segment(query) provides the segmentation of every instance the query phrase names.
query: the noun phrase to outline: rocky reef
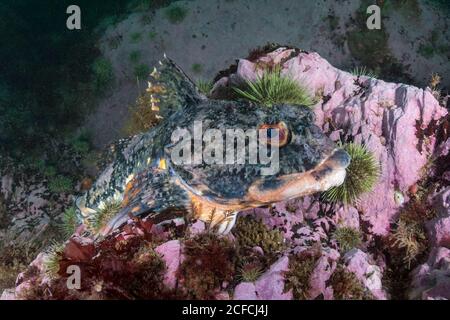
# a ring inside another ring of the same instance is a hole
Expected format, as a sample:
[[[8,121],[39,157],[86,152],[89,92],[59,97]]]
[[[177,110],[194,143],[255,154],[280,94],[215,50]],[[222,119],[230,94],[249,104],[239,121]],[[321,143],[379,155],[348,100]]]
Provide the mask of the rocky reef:
[[[391,83],[363,75],[354,75],[335,68],[316,53],[285,47],[268,47],[254,52],[217,76],[208,97],[215,99],[235,99],[235,88],[247,80],[255,80],[268,68],[278,66],[282,74],[290,77],[306,88],[314,99],[315,123],[335,142],[363,144],[372,153],[380,166],[380,175],[373,190],[361,196],[357,202],[344,205],[324,201],[320,194],[241,212],[236,226],[228,236],[219,236],[209,233],[203,222],[179,219],[157,226],[145,219],[132,219],[116,233],[96,241],[86,237],[81,227],[63,245],[41,253],[17,278],[15,287],[4,291],[1,299],[299,299],[449,299],[450,294],[450,120],[447,111],[429,88],[423,89],[400,83]],[[66,271],[71,264],[81,268],[81,285],[79,289],[68,289],[67,285],[70,275]],[[8,189],[8,178],[3,178],[2,190]]]

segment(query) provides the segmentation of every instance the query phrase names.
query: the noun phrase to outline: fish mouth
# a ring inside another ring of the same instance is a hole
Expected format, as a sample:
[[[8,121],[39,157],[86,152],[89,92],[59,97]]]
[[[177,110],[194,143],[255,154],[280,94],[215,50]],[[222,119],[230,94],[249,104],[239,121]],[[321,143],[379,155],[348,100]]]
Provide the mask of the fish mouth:
[[[211,206],[224,210],[243,210],[262,206],[277,202],[284,201],[316,193],[325,191],[335,186],[342,184],[346,175],[346,169],[350,163],[351,158],[347,152],[338,148],[333,151],[329,156],[315,167],[309,171],[276,177],[259,179],[252,184],[248,189],[246,195],[242,198],[224,198],[219,196],[204,185],[194,187],[187,184],[177,174],[177,183],[184,187],[192,197]]]
[[[347,152],[342,149],[335,149],[332,154],[313,169],[305,172],[292,174],[273,178],[268,178],[257,181],[250,186],[248,190],[248,197],[256,203],[270,203],[288,200],[325,191],[333,187],[338,186],[343,183],[346,175],[346,169],[350,163],[351,158]]]

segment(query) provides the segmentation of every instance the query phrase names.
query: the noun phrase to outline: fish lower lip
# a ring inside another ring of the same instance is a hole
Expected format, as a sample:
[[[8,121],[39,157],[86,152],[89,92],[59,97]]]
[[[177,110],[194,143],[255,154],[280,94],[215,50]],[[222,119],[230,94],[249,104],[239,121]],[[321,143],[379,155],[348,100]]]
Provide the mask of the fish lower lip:
[[[327,159],[313,169],[306,172],[293,174],[276,178],[272,181],[260,180],[251,185],[247,193],[251,199],[264,203],[270,203],[288,200],[308,195],[327,190],[332,187],[339,185],[343,182],[346,174],[346,169],[350,162],[350,157],[347,152],[341,149],[336,149]]]

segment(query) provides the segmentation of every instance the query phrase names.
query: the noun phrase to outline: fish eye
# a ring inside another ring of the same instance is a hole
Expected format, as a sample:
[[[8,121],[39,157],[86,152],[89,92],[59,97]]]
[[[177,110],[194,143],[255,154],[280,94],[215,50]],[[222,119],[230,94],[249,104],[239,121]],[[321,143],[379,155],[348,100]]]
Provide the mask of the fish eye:
[[[276,146],[281,147],[287,144],[289,139],[289,130],[284,122],[280,122],[276,124],[263,124],[259,126],[259,134],[258,132],[260,142]]]

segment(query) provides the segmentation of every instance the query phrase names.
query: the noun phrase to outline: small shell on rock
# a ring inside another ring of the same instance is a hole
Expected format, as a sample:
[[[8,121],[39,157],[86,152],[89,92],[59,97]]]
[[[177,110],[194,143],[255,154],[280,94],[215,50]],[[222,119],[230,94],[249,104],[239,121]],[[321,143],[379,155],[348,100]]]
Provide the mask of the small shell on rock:
[[[397,205],[402,205],[405,201],[404,197],[401,191],[397,190],[394,193],[394,201],[395,201]]]

